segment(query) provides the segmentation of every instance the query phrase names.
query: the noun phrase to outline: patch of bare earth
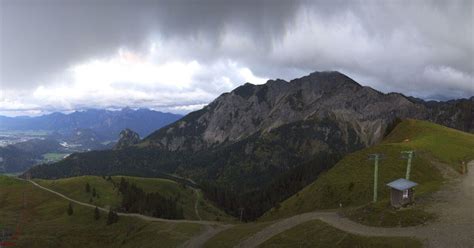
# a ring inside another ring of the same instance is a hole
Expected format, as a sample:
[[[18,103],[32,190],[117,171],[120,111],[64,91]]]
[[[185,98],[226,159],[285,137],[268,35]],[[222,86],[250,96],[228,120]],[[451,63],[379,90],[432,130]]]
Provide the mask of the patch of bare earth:
[[[426,226],[428,233],[425,234],[427,237],[426,243],[428,247],[465,247],[474,248],[474,160],[468,163],[468,170],[466,174],[454,177],[449,177],[452,172],[446,175],[450,178],[450,182],[445,184],[442,189],[433,194],[433,201],[428,208],[428,210],[437,214],[439,218],[433,223]]]

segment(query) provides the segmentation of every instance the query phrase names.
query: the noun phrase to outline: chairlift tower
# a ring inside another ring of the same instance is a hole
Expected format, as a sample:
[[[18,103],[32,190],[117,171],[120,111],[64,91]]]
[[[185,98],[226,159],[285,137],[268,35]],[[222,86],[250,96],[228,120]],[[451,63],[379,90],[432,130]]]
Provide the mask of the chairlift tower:
[[[402,158],[407,159],[407,164],[406,175],[405,179],[408,180],[409,180],[411,171],[411,166],[412,160],[414,156],[414,151],[412,150],[408,151],[402,151]]]
[[[378,171],[379,159],[380,161],[383,157],[383,154],[379,154],[378,153],[374,154],[370,154],[369,156],[369,160],[374,160],[374,178],[373,197],[373,201],[374,203],[377,202],[377,197],[378,191],[377,193],[378,181]]]
[[[242,206],[240,209],[239,207],[240,215],[240,222],[242,222],[244,209]]]

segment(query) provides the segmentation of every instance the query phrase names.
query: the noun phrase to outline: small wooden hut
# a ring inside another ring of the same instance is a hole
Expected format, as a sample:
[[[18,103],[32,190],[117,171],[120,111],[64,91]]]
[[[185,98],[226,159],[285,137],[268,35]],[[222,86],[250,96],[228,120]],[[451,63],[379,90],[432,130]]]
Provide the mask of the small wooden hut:
[[[414,188],[418,184],[409,180],[401,178],[387,184],[391,189],[391,205],[396,208],[404,207],[405,206],[410,204],[414,202],[414,193],[413,186]]]

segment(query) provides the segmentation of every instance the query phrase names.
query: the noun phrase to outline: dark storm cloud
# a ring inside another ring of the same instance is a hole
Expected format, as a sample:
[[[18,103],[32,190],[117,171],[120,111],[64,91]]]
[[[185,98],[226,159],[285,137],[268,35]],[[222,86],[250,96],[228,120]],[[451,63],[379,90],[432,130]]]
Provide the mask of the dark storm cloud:
[[[1,78],[4,87],[28,87],[37,85],[41,79],[59,71],[72,64],[94,57],[106,56],[122,46],[137,48],[148,45],[149,40],[159,36],[168,39],[188,39],[200,35],[206,37],[206,42],[217,45],[221,30],[230,22],[236,28],[243,29],[246,33],[256,37],[260,34],[280,32],[286,21],[294,12],[297,5],[281,1],[237,1],[233,2],[212,0],[206,1],[141,1],[90,0],[82,1],[43,1],[1,0],[0,11],[1,20],[0,24]],[[260,46],[270,37],[260,37]],[[264,30],[274,30],[271,32],[261,32]]]
[[[174,91],[168,88],[166,101],[154,100],[153,96],[161,99],[163,88],[144,85],[132,78],[127,78],[127,84],[133,92],[132,97],[115,102],[113,94],[103,97],[103,102],[82,95],[52,103],[74,108],[92,103],[100,107],[121,104],[164,106],[186,106],[203,104],[224,91],[254,77],[291,79],[316,70],[340,70],[364,84],[385,91],[396,91],[419,97],[441,99],[474,96],[473,1],[328,1],[252,1],[248,0],[232,1],[212,0],[196,1],[170,0],[162,1],[142,0],[134,1],[90,0],[80,1],[0,0],[0,86],[4,92],[2,109],[8,104],[27,109],[35,107],[41,109],[43,105],[33,101],[20,103],[31,91],[36,96],[50,97],[57,88],[56,83],[62,80],[62,92],[67,91],[68,84],[75,84],[63,76],[64,72],[77,64],[85,64],[94,59],[113,59],[119,48],[125,48],[145,57],[148,62],[163,65],[171,61],[183,61],[182,70],[198,70],[185,85]],[[158,47],[158,55],[148,55],[151,43]],[[186,94],[196,98],[185,102]],[[71,90],[84,90],[76,84]],[[143,95],[150,92],[150,87],[157,91],[150,95]],[[148,91],[140,91],[144,86]]]

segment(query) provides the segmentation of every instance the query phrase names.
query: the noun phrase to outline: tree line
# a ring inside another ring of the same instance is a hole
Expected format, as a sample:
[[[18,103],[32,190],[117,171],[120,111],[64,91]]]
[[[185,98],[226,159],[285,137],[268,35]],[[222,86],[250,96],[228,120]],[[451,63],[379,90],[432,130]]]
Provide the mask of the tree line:
[[[147,193],[135,184],[129,182],[122,177],[117,187],[122,196],[121,206],[120,210],[125,212],[138,213],[159,218],[174,219],[183,219],[184,217],[182,207],[178,203],[179,197],[166,197],[157,192]]]

